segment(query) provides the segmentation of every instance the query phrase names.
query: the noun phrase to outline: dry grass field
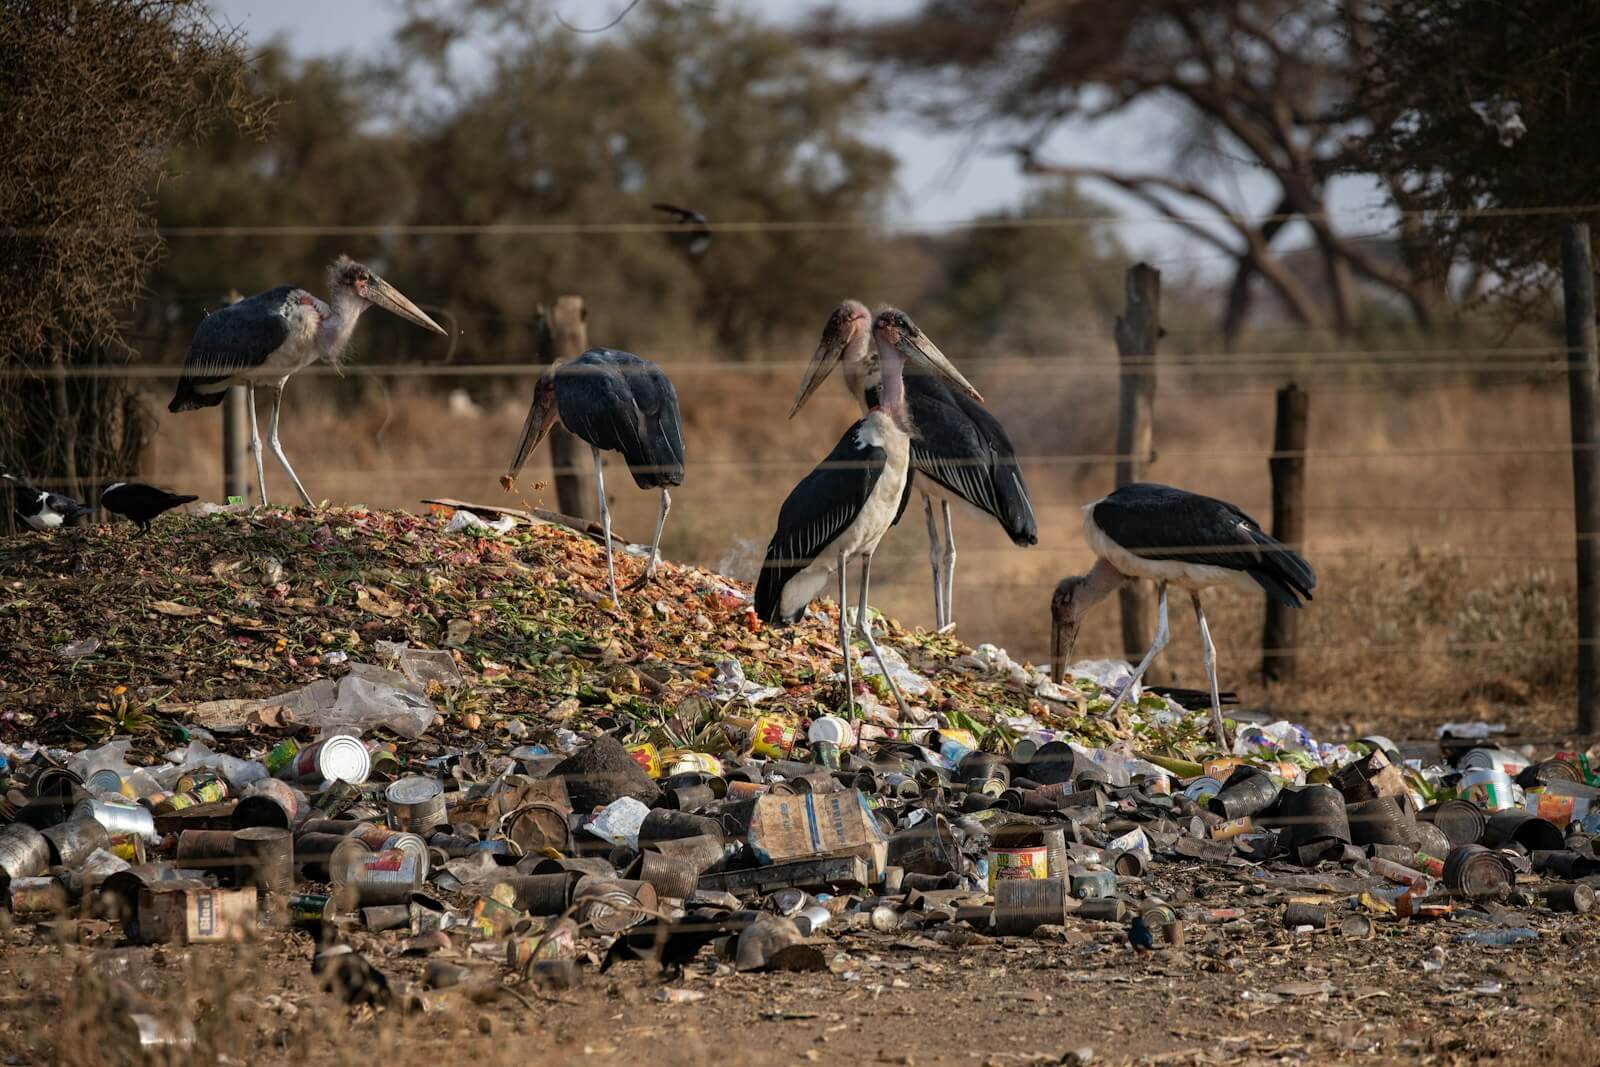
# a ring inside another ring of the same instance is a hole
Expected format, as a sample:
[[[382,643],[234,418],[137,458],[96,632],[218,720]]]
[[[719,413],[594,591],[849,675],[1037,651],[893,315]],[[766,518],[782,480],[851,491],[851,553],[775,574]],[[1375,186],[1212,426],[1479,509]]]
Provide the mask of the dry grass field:
[[[1295,684],[1264,692],[1258,675],[1262,601],[1225,591],[1210,597],[1224,684],[1247,699],[1334,729],[1378,729],[1482,717],[1531,730],[1566,727],[1572,695],[1571,510],[1565,389],[1558,382],[1490,388],[1413,383],[1353,385],[1313,368],[1301,380],[1312,394],[1308,556],[1321,575],[1317,599],[1301,616],[1302,668]],[[1050,375],[1018,359],[979,366],[974,376],[1018,446],[1039,519],[1040,544],[1023,551],[976,511],[958,516],[957,621],[966,641],[992,641],[1036,663],[1048,654],[1047,604],[1055,580],[1089,566],[1077,509],[1111,488],[1116,386],[1105,359]],[[347,409],[324,398],[329,379],[308,377],[290,386],[283,431],[286,448],[314,497],[413,509],[426,496],[505,502],[496,481],[515,445],[531,383],[470,380],[480,404],[460,411],[416,379],[368,380],[364,402]],[[782,498],[856,416],[842,388],[830,382],[794,422],[785,419],[800,368],[718,367],[666,359],[684,408],[690,474],[675,499],[663,546],[669,556],[752,577]],[[1273,383],[1180,371],[1162,378],[1155,411],[1157,456],[1149,477],[1232,500],[1265,523],[1270,517],[1267,453],[1271,448]],[[213,496],[220,491],[219,414],[163,415],[146,472],[150,480]],[[874,604],[910,625],[931,623],[927,543],[918,503],[882,547],[874,571]],[[1203,686],[1193,619],[1186,605],[1175,611],[1164,680]],[[636,490],[619,469],[608,482],[618,529],[624,537],[647,538],[657,499]],[[1107,605],[1086,629],[1078,650],[1089,657],[1116,653],[1116,607]],[[548,459],[539,454],[525,470],[516,502],[554,507],[554,493],[533,488],[548,472]],[[268,459],[269,486],[281,501],[293,492]]]

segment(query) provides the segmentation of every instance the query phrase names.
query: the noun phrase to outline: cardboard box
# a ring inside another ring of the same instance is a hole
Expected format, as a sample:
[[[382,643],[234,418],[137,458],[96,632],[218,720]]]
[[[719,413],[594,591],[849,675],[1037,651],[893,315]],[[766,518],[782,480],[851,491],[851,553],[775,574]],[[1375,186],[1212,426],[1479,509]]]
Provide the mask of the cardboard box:
[[[867,861],[872,881],[880,880],[886,866],[887,842],[863,795],[857,789],[829,794],[764,795],[753,802],[746,840],[761,863],[768,864],[831,856],[858,856]]]
[[[197,944],[244,941],[255,936],[257,921],[257,890],[253,886],[234,889],[213,889],[195,881],[174,881],[150,883],[140,891],[137,921],[138,940],[145,943]]]
[[[783,888],[796,888],[811,891],[829,890],[834,891],[863,889],[871,883],[867,860],[852,855],[810,860],[802,860],[741,870],[702,875],[698,881],[698,890],[710,892],[721,891],[736,893],[748,891],[767,893]]]

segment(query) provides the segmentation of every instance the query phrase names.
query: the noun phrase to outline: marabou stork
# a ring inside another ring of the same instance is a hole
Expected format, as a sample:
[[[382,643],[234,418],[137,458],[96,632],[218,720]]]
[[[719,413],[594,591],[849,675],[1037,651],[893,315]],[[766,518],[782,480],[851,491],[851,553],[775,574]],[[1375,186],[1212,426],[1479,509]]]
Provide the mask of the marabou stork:
[[[281,396],[289,376],[321,358],[338,367],[360,314],[372,304],[442,335],[447,332],[386,281],[364,265],[341,255],[328,269],[329,300],[325,303],[303,288],[280,286],[209,313],[197,328],[169,411],[178,412],[220,404],[228,386],[248,385],[252,452],[264,505],[267,497],[256,415],[255,390],[259,385],[271,391],[272,406],[268,443],[307,506],[313,503],[282,451],[278,433]]]
[[[198,496],[174,494],[154,486],[141,483],[126,483],[118,482],[107,487],[102,494],[100,501],[102,507],[110,513],[123,516],[138,525],[140,536],[149,532],[152,521],[161,514],[176,507],[198,500]]]
[[[946,384],[942,378],[911,367],[905,377],[906,401],[911,423],[911,467],[918,476],[914,483],[922,495],[929,540],[937,628],[942,632],[953,628],[953,579],[956,557],[950,503],[964,503],[996,519],[1014,543],[1023,548],[1037,543],[1037,524],[1012,445],[1002,425],[985,406]],[[867,336],[868,311],[859,301],[846,300],[833,313],[847,339],[839,354],[847,390],[870,412],[881,391],[881,371],[876,353]],[[832,369],[832,362],[812,362],[790,414],[791,419]],[[935,499],[941,504],[944,528],[942,547],[934,512]]]
[[[610,594],[613,604],[619,604],[613,557],[610,516],[604,487],[601,450],[621,452],[637,486],[642,489],[660,488],[660,507],[649,559],[641,583],[653,577],[659,561],[659,543],[671,502],[669,488],[683,484],[685,463],[678,400],[671,381],[657,364],[620,350],[596,346],[568,362],[546,371],[538,380],[515,457],[501,483],[508,492],[527,457],[559,419],[566,429],[591,446],[595,465],[597,494],[604,534]]]
[[[879,541],[902,514],[908,497],[912,433],[902,366],[908,358],[929,367],[978,402],[983,398],[902,311],[888,307],[878,313],[871,328],[880,361],[881,387],[869,412],[848,429],[823,463],[798,484],[783,503],[755,590],[755,611],[760,619],[775,625],[793,623],[837,571],[839,632],[848,700],[854,706],[846,609],[846,564],[857,555],[863,560],[857,625],[878,663],[903,715],[907,707],[872,633],[868,610],[871,559]],[[813,358],[813,368],[836,363],[861,326],[852,311],[831,317]]]
[[[1052,597],[1052,678],[1061,683],[1084,615],[1129,579],[1150,578],[1158,584],[1158,615],[1154,642],[1112,704],[1113,713],[1168,642],[1167,588],[1170,583],[1190,592],[1200,631],[1217,741],[1225,744],[1214,647],[1199,596],[1203,589],[1226,586],[1247,591],[1263,591],[1272,601],[1298,608],[1317,583],[1313,569],[1301,555],[1266,534],[1254,520],[1230,503],[1163,485],[1136,482],[1084,507],[1084,537],[1098,558],[1089,572],[1061,580]]]
[[[17,518],[34,530],[43,531],[74,525],[93,511],[70,497],[32,488],[8,473],[0,472],[0,478],[12,483],[14,487],[14,512]]]

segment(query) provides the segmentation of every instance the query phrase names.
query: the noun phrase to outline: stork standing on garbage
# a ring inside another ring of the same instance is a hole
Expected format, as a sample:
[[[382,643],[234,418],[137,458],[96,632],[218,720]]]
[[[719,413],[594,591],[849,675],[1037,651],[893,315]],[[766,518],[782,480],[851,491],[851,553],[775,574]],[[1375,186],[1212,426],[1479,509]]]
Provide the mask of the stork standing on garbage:
[[[673,384],[657,364],[620,350],[597,347],[547,371],[539,378],[516,452],[507,474],[501,477],[501,486],[509,492],[528,456],[559,419],[567,430],[591,446],[596,474],[596,488],[603,531],[611,602],[618,605],[610,516],[603,479],[602,450],[621,453],[638,488],[660,490],[660,507],[647,566],[639,582],[652,579],[658,566],[660,540],[671,504],[670,489],[684,483],[685,457],[678,400]]]
[[[1098,558],[1089,572],[1061,580],[1052,597],[1052,680],[1062,682],[1084,615],[1129,579],[1148,578],[1158,582],[1158,618],[1153,644],[1116,696],[1110,711],[1114,713],[1168,642],[1168,584],[1189,590],[1199,626],[1217,743],[1226,745],[1216,670],[1216,654],[1199,596],[1203,590],[1223,586],[1251,592],[1262,591],[1273,601],[1298,609],[1317,583],[1314,571],[1302,556],[1263,532],[1254,520],[1230,503],[1163,485],[1136,482],[1084,507],[1084,536]]]
[[[847,694],[853,711],[854,701],[846,611],[847,595],[845,569],[849,560],[860,557],[862,564],[857,626],[879,665],[903,715],[909,711],[871,630],[868,607],[871,561],[879,541],[902,514],[906,503],[913,426],[907,406],[903,367],[908,358],[928,368],[980,403],[981,395],[901,310],[890,308],[879,311],[869,330],[881,364],[882,387],[868,413],[849,428],[826,459],[793,489],[782,505],[755,590],[755,611],[760,619],[776,625],[793,623],[836,573],[838,585],[839,633]],[[831,366],[868,326],[863,307],[859,315],[843,305],[830,319],[813,357],[808,383],[821,367]]]
[[[935,375],[911,372],[905,375],[906,405],[912,428],[910,461],[923,499],[933,583],[936,628],[942,633],[954,628],[954,575],[956,556],[951,503],[965,504],[997,520],[1015,545],[1026,547],[1037,543],[1037,524],[1012,444],[999,420],[984,406]],[[865,329],[858,329],[838,355],[846,387],[868,412],[877,404],[882,388],[880,363]],[[790,414],[791,419],[833,368],[833,362],[812,362]],[[867,310],[861,303],[847,299],[833,313],[846,322],[867,323]],[[941,505],[945,537],[942,544],[934,512],[935,501]]]
[[[209,313],[198,325],[168,411],[177,412],[219,405],[230,385],[248,386],[251,445],[263,505],[268,501],[254,395],[258,386],[271,392],[271,412],[267,442],[306,506],[313,502],[286,458],[279,439],[279,416],[283,390],[290,376],[321,358],[338,367],[361,313],[374,305],[441,335],[447,332],[395,288],[368,267],[341,255],[328,270],[329,299],[325,303],[305,289],[285,284]]]

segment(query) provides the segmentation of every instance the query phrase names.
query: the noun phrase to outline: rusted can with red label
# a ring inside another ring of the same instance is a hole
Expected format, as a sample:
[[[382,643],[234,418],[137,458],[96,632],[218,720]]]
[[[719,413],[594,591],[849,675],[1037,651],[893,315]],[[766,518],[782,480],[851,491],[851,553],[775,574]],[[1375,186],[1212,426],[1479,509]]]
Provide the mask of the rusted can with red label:
[[[340,869],[332,871],[334,883],[341,888],[340,901],[355,907],[366,907],[371,905],[404,903],[411,894],[423,887],[427,874],[427,860],[425,848],[421,856],[396,848],[375,852],[364,858],[340,865]]]

